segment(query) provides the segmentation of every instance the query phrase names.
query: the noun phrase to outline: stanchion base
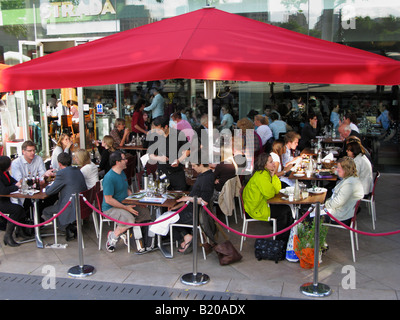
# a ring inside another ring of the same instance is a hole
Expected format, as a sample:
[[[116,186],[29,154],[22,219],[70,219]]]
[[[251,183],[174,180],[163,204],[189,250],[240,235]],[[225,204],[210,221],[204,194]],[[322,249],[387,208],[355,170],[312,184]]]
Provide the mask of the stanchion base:
[[[68,244],[47,244],[46,243],[45,248],[58,249],[66,249],[68,246]]]
[[[206,274],[199,273],[195,274],[191,273],[190,273],[183,275],[181,278],[181,282],[186,285],[197,286],[203,285],[209,282],[210,279],[208,275]]]
[[[71,267],[68,271],[68,275],[72,277],[79,277],[81,278],[89,276],[93,274],[95,270],[96,269],[92,266],[88,265],[83,265],[83,267],[78,265],[78,266]]]
[[[300,292],[306,295],[306,296],[315,297],[320,297],[329,296],[332,292],[332,291],[329,286],[321,283],[318,283],[315,287],[314,283],[310,282],[310,283],[303,284],[300,288]]]

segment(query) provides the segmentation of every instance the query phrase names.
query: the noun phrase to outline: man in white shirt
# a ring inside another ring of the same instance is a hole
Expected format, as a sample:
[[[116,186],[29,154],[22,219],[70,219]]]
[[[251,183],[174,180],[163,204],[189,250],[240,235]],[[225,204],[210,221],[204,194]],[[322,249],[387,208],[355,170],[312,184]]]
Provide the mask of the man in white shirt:
[[[35,154],[36,150],[36,146],[34,142],[30,140],[26,140],[22,145],[22,157],[19,157],[12,162],[11,167],[11,174],[14,179],[18,181],[22,181],[26,177],[30,176],[34,179],[38,175],[42,184],[44,184],[44,177],[54,176],[53,169],[46,171],[44,163],[42,158]],[[24,199],[13,199],[13,202],[17,203],[21,205],[23,204]],[[26,203],[25,207],[31,204],[29,199]]]
[[[268,125],[268,121],[267,118],[262,115],[256,115],[254,118],[254,124],[257,128],[256,131],[258,135],[259,135],[262,141],[262,145],[265,146],[265,145],[269,139],[273,137],[272,131],[271,130]]]

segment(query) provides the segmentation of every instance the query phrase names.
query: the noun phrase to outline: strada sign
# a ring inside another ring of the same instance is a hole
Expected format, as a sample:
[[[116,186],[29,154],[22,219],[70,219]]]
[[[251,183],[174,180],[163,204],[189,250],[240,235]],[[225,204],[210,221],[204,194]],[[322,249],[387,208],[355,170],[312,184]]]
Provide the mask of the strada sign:
[[[113,6],[109,0],[101,1],[103,0],[91,0],[89,1],[76,1],[56,2],[48,3],[50,2],[45,2],[40,5],[40,14],[42,19],[57,18],[79,17],[86,16],[95,16],[104,15],[108,13],[113,14],[117,14]]]

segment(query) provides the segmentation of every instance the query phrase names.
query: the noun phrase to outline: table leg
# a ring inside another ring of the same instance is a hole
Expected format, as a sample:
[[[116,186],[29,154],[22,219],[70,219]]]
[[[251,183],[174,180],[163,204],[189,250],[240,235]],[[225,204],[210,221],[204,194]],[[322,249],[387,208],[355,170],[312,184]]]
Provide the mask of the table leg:
[[[40,231],[39,227],[35,227],[35,235],[36,243],[38,248],[44,248],[43,242],[41,238]],[[34,201],[33,199],[34,211],[34,223],[35,225],[39,224],[39,214],[38,205],[38,201],[36,198]]]
[[[170,250],[169,245],[165,244],[162,243],[162,237],[161,235],[157,235],[158,248],[164,257],[167,258],[171,259],[172,257]],[[158,218],[161,214],[161,209],[160,207],[156,207],[156,218]]]

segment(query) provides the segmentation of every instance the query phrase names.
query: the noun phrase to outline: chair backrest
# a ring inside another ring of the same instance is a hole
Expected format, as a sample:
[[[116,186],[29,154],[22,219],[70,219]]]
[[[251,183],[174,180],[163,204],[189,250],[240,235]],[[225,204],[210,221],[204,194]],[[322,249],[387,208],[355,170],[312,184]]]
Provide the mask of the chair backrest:
[[[361,202],[361,198],[360,200],[358,200],[354,208],[354,214],[351,220],[351,225],[355,223],[357,215],[357,212]]]
[[[83,219],[87,219],[90,215],[92,213],[92,209],[84,202],[83,198],[84,197],[86,198],[88,202],[92,204],[93,202],[93,193],[95,189],[95,186],[90,189],[87,190],[80,193],[83,197],[80,197],[80,202],[81,218]]]
[[[243,194],[244,187],[243,185],[240,189],[239,195],[239,199],[240,199],[243,217],[247,219],[251,219],[251,218],[247,213],[244,207]]]
[[[380,172],[378,171],[377,171],[375,176],[372,190],[371,195],[372,196],[374,196],[375,192],[375,188],[378,180],[380,176]]]
[[[68,127],[72,126],[72,115],[61,115],[61,123],[62,127]]]
[[[96,201],[97,207],[101,212],[102,210],[103,194],[103,192],[101,189],[100,191],[96,193]]]
[[[147,163],[146,166],[147,173],[150,174],[150,173],[154,174],[157,169],[157,163],[155,164],[151,164]]]

